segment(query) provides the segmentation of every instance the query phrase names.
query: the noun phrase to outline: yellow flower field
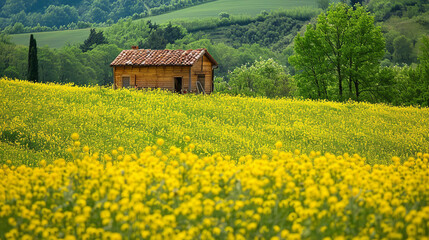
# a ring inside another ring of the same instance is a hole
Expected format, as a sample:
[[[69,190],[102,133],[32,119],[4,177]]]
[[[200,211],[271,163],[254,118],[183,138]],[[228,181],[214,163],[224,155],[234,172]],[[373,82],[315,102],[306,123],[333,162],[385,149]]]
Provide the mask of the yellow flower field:
[[[258,158],[251,155],[241,157],[236,161],[219,153],[206,157],[194,153],[196,145],[188,142],[190,137],[185,137],[186,147],[165,146],[165,140],[159,139],[154,145],[145,147],[141,153],[126,155],[122,146],[103,156],[81,143],[77,133],[72,136],[72,147],[67,150],[74,160],[67,162],[63,159],[57,159],[51,165],[43,160],[30,167],[23,165],[16,167],[10,161],[0,167],[0,238],[13,239],[221,239],[428,239],[429,231],[429,154],[418,153],[407,159],[392,158],[389,165],[369,165],[358,155],[336,155],[311,151],[308,155],[302,154],[297,149],[293,152],[282,151],[282,142],[275,143],[276,149]]]
[[[69,85],[37,84],[0,78],[0,239],[302,239],[429,239],[429,108],[393,107],[384,105],[352,102],[341,103],[288,99],[249,98],[224,95],[179,95],[161,91],[114,90],[100,87],[76,87]]]
[[[419,152],[429,152],[429,108],[393,107],[384,105],[352,102],[343,103],[289,99],[276,99],[252,98],[213,94],[209,96],[197,95],[179,95],[161,91],[115,90],[97,87],[76,87],[68,85],[38,84],[1,78],[0,83],[0,133],[0,164],[10,159],[14,165],[26,164],[31,167],[35,160],[45,159],[50,163],[57,158],[72,159],[64,150],[68,148],[68,141],[71,133],[78,132],[83,136],[82,142],[103,153],[120,146],[124,147],[126,152],[141,152],[157,138],[163,138],[168,145],[184,147],[183,136],[190,136],[197,146],[194,152],[202,156],[212,155],[218,152],[231,155],[234,159],[247,154],[258,156],[269,153],[275,142],[282,141],[284,150],[291,151],[298,149],[307,154],[312,151],[330,152],[337,155],[346,153],[359,155],[365,158],[368,163],[388,163],[388,159],[395,156],[405,159]]]

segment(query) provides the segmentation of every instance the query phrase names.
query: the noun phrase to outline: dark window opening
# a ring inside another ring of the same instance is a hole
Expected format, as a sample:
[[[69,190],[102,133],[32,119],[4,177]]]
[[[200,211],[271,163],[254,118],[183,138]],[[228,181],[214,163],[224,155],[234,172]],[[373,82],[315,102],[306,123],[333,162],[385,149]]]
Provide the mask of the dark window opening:
[[[127,88],[130,87],[130,77],[122,77],[122,86],[123,88]]]
[[[174,77],[174,92],[179,93],[183,92],[182,91],[182,77]]]

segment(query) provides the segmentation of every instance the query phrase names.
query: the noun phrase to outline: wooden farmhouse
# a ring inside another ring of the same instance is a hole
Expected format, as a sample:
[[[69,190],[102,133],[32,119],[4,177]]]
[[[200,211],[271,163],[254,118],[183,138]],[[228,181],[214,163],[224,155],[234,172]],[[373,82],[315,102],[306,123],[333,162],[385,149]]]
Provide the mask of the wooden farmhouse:
[[[114,83],[114,88],[130,87],[137,88],[158,88],[167,89],[174,92],[183,93],[193,92],[194,93],[211,93],[213,90],[214,69],[217,68],[217,63],[206,49],[186,50],[160,50],[140,49],[134,47],[130,50],[123,50],[110,65],[113,69]]]

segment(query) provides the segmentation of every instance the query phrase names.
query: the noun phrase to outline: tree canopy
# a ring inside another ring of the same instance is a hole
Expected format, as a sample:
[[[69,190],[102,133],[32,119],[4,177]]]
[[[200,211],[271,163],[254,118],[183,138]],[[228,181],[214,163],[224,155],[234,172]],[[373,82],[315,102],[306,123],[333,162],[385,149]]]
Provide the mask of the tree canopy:
[[[28,69],[27,78],[29,81],[38,82],[38,65],[37,48],[37,44],[35,39],[34,38],[33,34],[31,34],[30,37],[29,45],[28,62]]]
[[[80,45],[80,49],[84,52],[91,50],[97,45],[106,44],[108,43],[106,38],[104,36],[102,31],[96,32],[96,30],[94,29],[90,29],[90,34],[88,38],[88,39],[85,40],[83,44]]]
[[[363,7],[358,4],[354,6],[355,10],[344,3],[332,4],[326,13],[320,14],[315,25],[309,24],[303,37],[299,33],[295,39],[295,54],[288,59],[298,71],[296,77],[297,85],[301,88],[303,93],[308,92],[307,97],[316,98],[324,98],[338,100],[342,100],[348,98],[359,100],[362,93],[367,92],[371,92],[376,84],[373,76],[378,71],[379,63],[383,56],[385,47],[384,40],[381,29],[375,26],[373,16]]]

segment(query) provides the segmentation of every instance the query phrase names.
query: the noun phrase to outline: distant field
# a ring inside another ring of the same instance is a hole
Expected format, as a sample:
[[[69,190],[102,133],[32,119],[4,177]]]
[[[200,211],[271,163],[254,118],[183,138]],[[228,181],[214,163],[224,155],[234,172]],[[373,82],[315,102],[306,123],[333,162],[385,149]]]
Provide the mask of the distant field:
[[[89,35],[89,28],[87,29],[70,30],[60,31],[44,32],[32,33],[37,41],[37,45],[41,47],[47,45],[52,48],[59,48],[67,44],[83,43],[83,42]],[[12,35],[12,42],[13,42],[19,45],[28,45],[29,39],[31,33],[25,33],[23,34],[16,34]]]
[[[30,34],[33,34],[37,42],[37,46],[41,47],[46,45],[52,48],[59,48],[67,44],[83,43],[84,40],[88,38],[90,29],[88,27],[87,29],[67,30],[62,31],[40,32],[34,33],[15,34],[11,35],[13,43],[20,45],[28,45],[30,36]],[[104,30],[104,28],[96,28],[99,29]]]
[[[316,7],[316,0],[267,0],[263,1],[257,0],[237,0],[233,1],[229,0],[219,0],[217,1],[211,2],[193,7],[187,8],[157,16],[145,18],[145,20],[151,19],[153,22],[162,23],[170,21],[173,19],[191,19],[209,17],[217,16],[221,12],[225,12],[236,15],[236,14],[253,15],[259,14],[263,10],[270,10],[282,8],[289,9],[287,8],[306,7]]]
[[[263,10],[270,10],[282,8],[309,7],[315,7],[315,0],[267,0],[263,1],[257,0],[237,0],[233,1],[227,0],[218,0],[218,1],[207,3],[168,13],[144,19],[145,20],[151,20],[158,23],[163,23],[177,19],[191,19],[217,16],[221,12],[226,12],[230,14],[234,14],[255,15],[259,13]],[[33,33],[39,46],[43,46],[47,45],[53,48],[59,48],[69,43],[70,44],[81,43],[89,36],[89,29],[80,29],[78,30],[72,30],[48,32]],[[22,45],[27,45],[29,40],[30,33],[26,33],[24,34],[16,34],[12,35],[12,41],[17,44]]]

